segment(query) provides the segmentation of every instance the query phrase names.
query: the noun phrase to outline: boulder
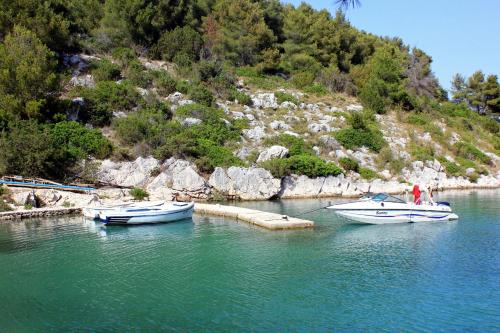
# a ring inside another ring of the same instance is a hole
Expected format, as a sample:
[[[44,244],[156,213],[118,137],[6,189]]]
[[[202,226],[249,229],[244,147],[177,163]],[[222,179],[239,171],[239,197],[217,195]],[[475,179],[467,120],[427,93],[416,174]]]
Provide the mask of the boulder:
[[[257,163],[263,162],[274,158],[282,158],[286,157],[289,152],[289,150],[283,146],[275,145],[266,149],[260,153],[258,159],[257,158]]]
[[[274,130],[286,130],[290,129],[290,126],[284,122],[279,120],[274,120],[268,125]]]
[[[266,136],[265,132],[265,128],[261,126],[256,126],[256,127],[249,129],[244,129],[243,131],[243,135],[250,140],[259,142],[260,141]]]
[[[188,117],[180,121],[182,125],[187,127],[201,124],[202,122],[202,120],[197,118]]]
[[[329,135],[322,135],[319,139],[320,143],[326,148],[332,150],[341,148],[341,144],[333,137]]]
[[[257,93],[259,94],[252,95],[250,96],[252,100],[253,106],[257,108],[269,108],[276,109],[278,108],[278,104],[277,99],[274,94],[275,93]]]
[[[351,104],[346,107],[347,112],[348,111],[351,111],[356,112],[361,111],[363,110],[363,106],[358,104]]]
[[[328,132],[331,131],[331,127],[327,124],[323,123],[312,123],[308,125],[308,131],[312,133],[324,132]]]
[[[77,86],[88,87],[92,88],[95,87],[95,81],[93,76],[89,74],[85,74],[87,75],[78,76],[74,76],[70,79],[69,84],[73,86]]]
[[[102,182],[120,186],[143,187],[146,183],[152,170],[159,167],[159,163],[155,158],[151,157],[144,158],[139,156],[135,161],[129,162],[114,162],[110,160],[103,160],[97,173],[98,180]]]
[[[313,198],[318,197],[322,190],[323,185],[325,182],[325,177],[311,178],[307,176],[303,175],[299,176],[295,175],[290,175],[292,176],[287,176],[282,179],[280,198]]]
[[[171,158],[163,163],[161,167],[163,171],[150,182],[147,187],[147,190],[159,197],[159,194],[170,193],[182,197],[182,199],[205,199],[209,196],[210,191],[206,182],[195,170],[189,161],[181,160]]]
[[[285,109],[292,110],[292,111],[297,109],[297,105],[292,102],[288,101],[284,101],[286,102],[282,102],[279,107]]]
[[[262,168],[252,168],[232,167],[225,169],[217,167],[210,177],[208,183],[218,192],[226,196],[234,198],[239,198],[243,200],[267,200],[277,195],[280,190],[280,180],[273,178],[270,172]]]

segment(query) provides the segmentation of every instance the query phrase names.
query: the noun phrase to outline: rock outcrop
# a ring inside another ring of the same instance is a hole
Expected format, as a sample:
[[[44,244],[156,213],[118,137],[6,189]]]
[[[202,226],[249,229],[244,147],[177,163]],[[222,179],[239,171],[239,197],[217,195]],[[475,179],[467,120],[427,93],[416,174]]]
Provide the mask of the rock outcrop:
[[[232,167],[225,169],[217,167],[210,177],[209,183],[216,191],[225,196],[232,198],[236,198],[244,200],[267,200],[277,195],[281,188],[279,179],[273,178],[270,172],[262,168],[252,168]]]
[[[128,187],[143,187],[145,186],[152,171],[159,166],[159,162],[155,158],[151,157],[144,158],[139,156],[135,161],[129,162],[114,162],[110,160],[104,160],[101,164],[97,176],[99,181],[113,185],[116,185]]]
[[[275,145],[266,149],[260,153],[258,157],[257,162],[258,163],[270,160],[270,159],[279,158],[283,158],[287,156],[289,152],[289,150],[283,146]]]

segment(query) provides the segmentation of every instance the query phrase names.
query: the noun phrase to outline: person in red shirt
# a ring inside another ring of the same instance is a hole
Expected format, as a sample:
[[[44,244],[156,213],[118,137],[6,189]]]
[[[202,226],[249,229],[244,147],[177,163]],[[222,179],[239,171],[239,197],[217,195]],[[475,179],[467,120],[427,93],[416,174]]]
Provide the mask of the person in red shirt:
[[[421,204],[421,192],[419,188],[419,185],[415,184],[413,187],[414,203],[414,204],[419,205]]]

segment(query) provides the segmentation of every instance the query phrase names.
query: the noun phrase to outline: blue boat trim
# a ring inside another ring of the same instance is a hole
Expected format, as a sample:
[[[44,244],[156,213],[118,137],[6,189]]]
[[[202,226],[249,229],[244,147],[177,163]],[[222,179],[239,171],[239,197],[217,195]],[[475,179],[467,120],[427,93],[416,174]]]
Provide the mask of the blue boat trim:
[[[393,217],[400,217],[407,216],[411,218],[412,217],[418,217],[437,218],[435,219],[443,218],[447,217],[449,214],[444,215],[440,216],[430,216],[422,214],[408,214],[390,215],[372,215],[360,214],[356,214],[356,215],[372,217],[384,218]]]

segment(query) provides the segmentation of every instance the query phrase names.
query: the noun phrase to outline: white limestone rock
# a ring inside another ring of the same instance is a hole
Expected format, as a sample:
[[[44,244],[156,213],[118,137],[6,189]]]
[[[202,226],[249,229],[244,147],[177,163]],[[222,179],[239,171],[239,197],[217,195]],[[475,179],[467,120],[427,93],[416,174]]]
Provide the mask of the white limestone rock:
[[[250,96],[254,107],[263,109],[268,108],[276,109],[278,108],[278,104],[277,99],[274,94],[275,93],[259,93]]]
[[[258,159],[257,158],[257,163],[259,163],[270,160],[270,159],[279,158],[283,158],[287,156],[289,152],[289,150],[283,146],[275,145],[266,149],[260,153]]]
[[[279,193],[281,180],[273,178],[270,172],[262,168],[252,168],[232,167],[225,169],[217,167],[210,177],[208,183],[216,190],[225,196],[239,198],[243,200],[266,200],[275,196]]]
[[[143,187],[146,183],[152,170],[159,167],[159,163],[155,158],[151,157],[144,158],[139,156],[135,161],[129,162],[114,162],[110,160],[104,160],[100,165],[97,175],[99,181],[116,185],[122,186]]]
[[[363,106],[359,104],[351,104],[347,106],[346,109],[348,111],[358,112],[363,110]]]
[[[202,120],[197,118],[188,117],[186,118],[181,120],[181,124],[186,127],[198,125],[202,123]]]
[[[265,130],[265,128],[261,126],[256,126],[256,127],[249,129],[245,129],[243,130],[243,134],[247,139],[258,142],[262,140],[266,135]]]
[[[286,130],[290,129],[290,126],[284,122],[279,120],[274,120],[268,125],[274,130]]]

